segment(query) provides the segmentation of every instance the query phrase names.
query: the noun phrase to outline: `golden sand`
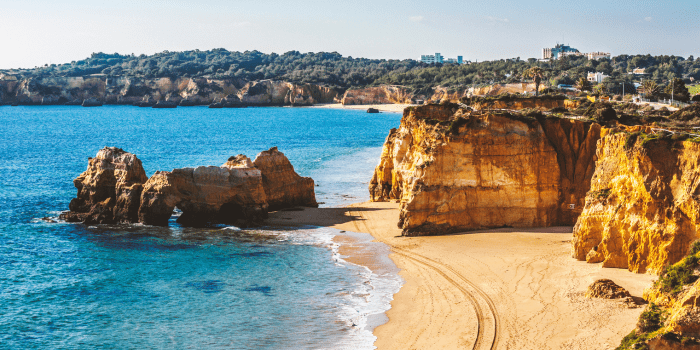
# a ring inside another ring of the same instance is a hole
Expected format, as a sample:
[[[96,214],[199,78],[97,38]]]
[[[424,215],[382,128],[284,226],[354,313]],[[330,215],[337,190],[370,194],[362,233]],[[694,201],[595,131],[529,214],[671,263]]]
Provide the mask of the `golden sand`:
[[[373,332],[378,338],[374,345],[382,349],[614,349],[633,328],[643,308],[626,308],[621,301],[584,298],[587,286],[599,278],[608,278],[630,291],[633,296],[640,297],[644,288],[650,285],[655,276],[635,274],[619,269],[602,269],[599,264],[588,264],[571,258],[571,226],[528,230],[518,229],[503,229],[430,237],[402,237],[396,225],[398,218],[398,203],[356,203],[346,208],[308,208],[302,211],[271,213],[270,223],[284,225],[312,225],[336,228],[340,230],[369,233],[378,241],[388,245],[393,253],[389,256],[401,270],[400,274],[406,282],[395,296],[388,314],[389,322],[376,328]],[[368,251],[354,245],[352,239],[341,235],[336,238],[342,243],[340,254],[351,256],[346,260],[376,269],[380,259],[362,252]]]

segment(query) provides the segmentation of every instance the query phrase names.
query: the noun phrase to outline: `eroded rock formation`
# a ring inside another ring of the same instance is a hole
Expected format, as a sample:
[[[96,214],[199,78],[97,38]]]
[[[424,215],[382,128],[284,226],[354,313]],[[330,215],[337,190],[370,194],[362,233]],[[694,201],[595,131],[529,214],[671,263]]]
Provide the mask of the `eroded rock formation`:
[[[105,104],[143,104],[145,100],[154,104],[160,101],[183,105],[206,105],[227,99],[240,101],[241,105],[261,106],[266,105],[308,105],[318,103],[332,103],[340,93],[336,89],[310,84],[296,84],[282,81],[266,80],[250,82],[237,79],[181,78],[161,78],[109,77],[98,75],[82,77],[55,77],[19,79],[15,76],[3,74],[0,77],[0,103],[34,105],[74,104],[73,101],[93,100]]]
[[[298,176],[289,160],[276,147],[260,153],[254,162],[244,155],[232,157],[220,167],[215,166],[175,169],[171,171],[158,171],[148,179],[140,161],[135,156],[120,149],[107,147],[99,151],[96,157],[89,159],[88,169],[73,181],[79,193],[70,203],[70,210],[60,216],[67,221],[93,224],[133,223],[138,222],[151,225],[166,225],[176,207],[183,211],[177,221],[191,227],[211,223],[227,223],[243,226],[257,224],[267,217],[268,209],[280,209],[297,206],[316,206],[313,179]]]
[[[399,225],[406,235],[430,234],[508,226],[515,227],[531,227],[573,224],[578,216],[570,208],[574,203],[574,210],[582,206],[590,177],[593,173],[592,164],[600,128],[595,124],[565,119],[526,118],[505,114],[490,114],[474,113],[452,104],[417,106],[406,110],[399,128],[391,131],[384,145],[380,162],[370,183],[370,196],[373,201],[398,200],[401,204]]]
[[[62,215],[63,219],[70,222],[84,222],[88,224],[98,224],[128,222],[137,222],[141,191],[147,178],[141,162],[136,156],[119,148],[105,147],[97,153],[96,157],[88,159],[88,169],[77,177],[73,182],[78,191],[76,198],[72,199],[69,206],[70,211]]]
[[[183,211],[177,221],[187,225],[200,225],[210,222],[217,222],[241,225],[247,225],[259,223],[266,218],[268,208],[260,170],[253,167],[239,166],[234,167],[228,166],[217,167],[216,166],[176,169],[170,172],[158,171],[144,184],[138,216],[141,223],[152,225],[166,225],[175,207]]]
[[[342,98],[341,103],[344,105],[360,105],[383,104],[409,104],[413,103],[414,95],[409,88],[398,86],[393,86],[383,85],[383,86],[363,88],[361,89],[351,89],[347,90]]]
[[[314,184],[313,178],[299,176],[294,170],[293,166],[282,152],[278,151],[277,147],[274,147],[269,150],[259,153],[256,157],[253,163],[255,167],[261,171],[263,184],[270,210],[276,210],[284,208],[298,206],[315,207],[319,206],[315,199]]]
[[[602,262],[604,267],[626,268],[634,272],[660,272],[664,265],[677,262],[685,255],[691,243],[697,239],[700,222],[700,145],[691,141],[653,140],[646,136],[622,132],[602,138],[598,145],[595,173],[592,178],[584,209],[574,228],[574,236],[572,244],[572,253],[575,258],[593,263]]]

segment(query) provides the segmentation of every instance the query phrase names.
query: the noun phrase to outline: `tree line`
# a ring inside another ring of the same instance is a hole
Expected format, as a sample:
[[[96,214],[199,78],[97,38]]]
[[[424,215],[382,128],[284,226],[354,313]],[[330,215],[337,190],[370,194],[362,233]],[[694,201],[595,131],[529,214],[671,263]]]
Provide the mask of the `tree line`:
[[[281,55],[274,53],[268,54],[257,51],[238,52],[221,49],[204,51],[164,52],[151,55],[93,53],[89,58],[64,64],[54,64],[27,70],[9,71],[27,78],[36,78],[56,76],[83,76],[95,74],[103,74],[109,77],[125,76],[150,78],[171,77],[206,77],[216,79],[236,78],[246,81],[269,79],[283,80],[298,83],[311,83],[343,89],[389,84],[406,86],[417,91],[427,92],[437,86],[459,89],[488,84],[503,83],[531,82],[533,78],[530,73],[534,67],[539,68],[537,79],[546,86],[555,87],[560,84],[574,85],[589,72],[600,72],[610,76],[603,84],[605,91],[612,93],[620,93],[623,85],[627,92],[634,92],[634,84],[643,81],[653,81],[662,90],[678,79],[689,85],[700,79],[700,58],[675,56],[621,55],[606,59],[590,60],[582,56],[568,56],[558,60],[544,62],[534,59],[522,60],[518,58],[479,62],[464,65],[450,64],[427,64],[414,60],[394,60],[355,58],[334,52],[302,53],[292,50]],[[636,68],[645,68],[645,75],[629,74]]]

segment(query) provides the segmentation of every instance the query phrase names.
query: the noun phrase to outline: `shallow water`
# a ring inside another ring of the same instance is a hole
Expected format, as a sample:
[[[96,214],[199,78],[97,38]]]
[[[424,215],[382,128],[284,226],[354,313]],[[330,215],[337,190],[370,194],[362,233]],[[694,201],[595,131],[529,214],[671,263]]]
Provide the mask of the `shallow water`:
[[[204,229],[182,228],[172,220],[168,228],[137,226],[88,227],[78,224],[45,222],[42,218],[55,218],[76,193],[72,180],[86,168],[88,158],[105,146],[118,146],[140,157],[149,176],[155,171],[190,166],[223,164],[230,156],[242,153],[252,158],[260,151],[276,146],[287,155],[300,175],[313,177],[317,184],[317,200],[330,207],[368,199],[367,185],[389,129],[398,125],[400,114],[369,115],[360,111],[290,108],[209,109],[197,107],[162,110],[121,106],[90,108],[58,107],[0,107],[0,322],[0,348],[85,348],[320,349],[370,349],[374,337],[364,327],[368,316],[385,310],[400,281],[395,273],[379,275],[341,260],[331,239],[338,231],[322,228],[240,230],[223,226]]]

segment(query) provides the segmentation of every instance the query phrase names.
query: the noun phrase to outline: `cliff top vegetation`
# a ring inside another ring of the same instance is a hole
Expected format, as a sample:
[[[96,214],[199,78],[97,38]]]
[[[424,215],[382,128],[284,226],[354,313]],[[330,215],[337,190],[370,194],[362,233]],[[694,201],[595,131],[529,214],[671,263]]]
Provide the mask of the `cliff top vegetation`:
[[[400,85],[427,92],[434,87],[441,86],[456,90],[484,84],[527,82],[531,80],[528,76],[534,67],[538,67],[541,74],[541,83],[546,86],[573,85],[589,72],[601,72],[611,76],[603,84],[608,93],[621,93],[623,82],[627,93],[635,91],[632,81],[639,81],[641,77],[629,74],[634,68],[646,68],[645,80],[652,80],[658,84],[665,85],[677,78],[689,83],[700,79],[700,58],[675,56],[621,55],[609,59],[589,60],[585,57],[566,57],[557,61],[541,62],[535,59],[522,60],[518,58],[481,62],[463,65],[449,64],[427,64],[414,60],[394,60],[355,58],[334,52],[302,53],[292,50],[281,55],[274,53],[268,54],[257,51],[238,52],[221,49],[204,51],[164,52],[151,55],[93,53],[89,58],[64,64],[53,64],[26,70],[6,70],[0,72],[17,75],[26,78],[45,78],[55,76],[82,76],[101,74],[109,77],[126,76],[151,78],[168,77],[207,77],[217,79],[236,78],[249,81],[268,79],[284,80],[296,83],[311,83],[344,89],[385,84]]]

